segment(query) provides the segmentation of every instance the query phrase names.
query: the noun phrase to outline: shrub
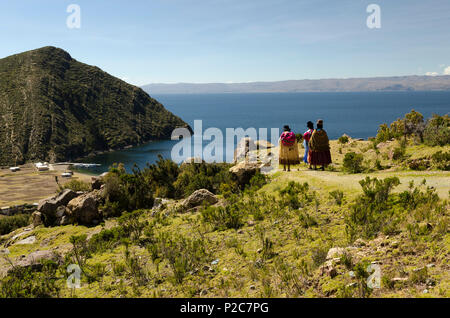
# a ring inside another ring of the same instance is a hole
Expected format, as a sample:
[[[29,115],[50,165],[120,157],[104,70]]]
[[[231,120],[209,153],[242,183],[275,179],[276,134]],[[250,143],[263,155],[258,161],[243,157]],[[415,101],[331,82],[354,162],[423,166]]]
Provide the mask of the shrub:
[[[151,183],[151,188],[156,197],[176,198],[177,193],[174,184],[178,177],[180,173],[180,167],[174,162],[168,159],[164,159],[161,155],[158,155],[158,159],[156,163],[151,165],[147,165],[147,167],[143,172]]]
[[[346,171],[350,173],[359,173],[363,171],[363,167],[362,164],[364,159],[362,154],[357,154],[354,152],[350,152],[345,155],[343,163],[343,166]]]
[[[312,250],[312,256],[313,263],[315,267],[318,267],[324,263],[326,259],[328,251],[328,248],[324,247],[314,247]]]
[[[69,189],[76,192],[81,191],[86,192],[91,190],[91,188],[90,184],[81,180],[72,179],[72,180],[59,187],[60,189],[60,191],[67,189]]]
[[[450,170],[450,152],[446,152],[438,151],[432,155],[432,161],[434,166],[438,169],[448,171]]]
[[[105,183],[105,204],[102,209],[106,217],[115,216],[120,216],[123,211],[132,211],[140,209],[149,208],[153,206],[154,199],[152,193],[151,181],[146,174],[136,167],[134,167],[131,174],[126,173],[123,165],[114,165],[104,179]]]
[[[307,229],[315,226],[318,224],[316,219],[312,216],[306,212],[303,211],[299,213],[299,220],[302,227]]]
[[[329,193],[330,198],[332,198],[334,199],[336,204],[340,206],[341,206],[343,201],[344,195],[343,191],[339,190],[335,190]]]
[[[140,222],[140,217],[144,211],[139,210],[129,213],[125,213],[118,219],[118,223],[122,228],[125,236],[129,237],[134,241],[139,241],[140,238],[145,227],[149,225],[147,221]]]
[[[217,195],[222,184],[230,184],[230,188],[233,189],[237,188],[236,183],[233,179],[229,169],[232,165],[225,163],[201,163],[199,164],[185,164],[181,166],[179,175],[174,184],[176,196],[177,198],[186,197],[188,196],[197,190],[202,189],[206,189]]]
[[[404,159],[405,155],[406,148],[404,147],[396,147],[395,149],[394,147],[392,158],[394,160],[400,161]]]
[[[20,214],[16,215],[3,217],[0,218],[0,235],[4,235],[10,233],[15,230],[29,225],[30,223],[30,216],[26,214]]]
[[[39,272],[34,271],[30,268],[14,267],[12,271],[5,277],[0,280],[0,298],[46,298],[57,297],[59,296],[60,288],[55,278],[57,275],[57,269],[58,267],[56,263],[49,261],[44,261],[42,270]]]
[[[255,230],[257,234],[259,237],[262,247],[261,251],[262,259],[265,260],[269,259],[275,256],[276,254],[273,247],[273,242],[267,237],[265,233],[265,229],[261,226],[257,226]]]
[[[344,135],[342,136],[338,139],[339,144],[340,143],[341,144],[345,144],[349,142],[349,140],[348,136]]]
[[[223,207],[215,207],[211,206],[204,208],[201,212],[201,216],[203,221],[212,225],[215,230],[238,229],[243,226],[243,217],[244,215],[243,210],[240,209],[238,204],[234,204]]]
[[[167,260],[171,269],[172,269],[174,282],[180,285],[188,273],[198,266],[206,261],[207,257],[206,249],[203,240],[199,239],[192,239],[177,235],[175,236],[166,232],[162,232],[159,236],[157,242],[158,255],[160,255],[163,259]]]
[[[263,174],[259,172],[257,172],[250,180],[248,188],[251,190],[255,191],[261,188],[266,184],[267,184],[267,177]]]
[[[301,184],[293,181],[290,181],[287,186],[279,191],[282,198],[282,202],[281,202],[283,206],[287,206],[293,209],[298,209],[310,203],[314,199],[314,195],[309,193],[309,187],[308,183]]]
[[[364,192],[355,201],[346,217],[346,228],[347,234],[351,240],[356,236],[361,236],[365,238],[373,238],[381,230],[385,227],[392,227],[392,224],[396,224],[394,214],[391,208],[391,203],[392,199],[390,193],[400,182],[397,177],[387,178],[383,180],[379,180],[375,178],[366,177],[366,179],[359,181]]]
[[[450,144],[450,117],[447,115],[441,116],[433,114],[432,118],[427,121],[424,132],[424,140],[425,144],[432,146],[444,146]]]

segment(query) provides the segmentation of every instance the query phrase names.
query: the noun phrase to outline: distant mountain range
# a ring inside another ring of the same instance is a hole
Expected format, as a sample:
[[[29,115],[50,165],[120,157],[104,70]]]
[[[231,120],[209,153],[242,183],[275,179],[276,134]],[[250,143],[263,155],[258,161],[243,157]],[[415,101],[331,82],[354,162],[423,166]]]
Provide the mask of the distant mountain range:
[[[96,151],[106,151],[144,143],[151,140],[165,139],[170,138],[173,129],[179,127],[188,127],[184,121],[164,108],[165,107],[142,90],[108,74],[97,67],[84,64],[75,60],[66,51],[53,47],[46,47],[30,51],[0,59],[0,165],[15,165],[34,160],[47,161],[64,161],[78,158]]]
[[[230,83],[221,83],[199,84],[187,83],[165,84],[151,84],[141,87],[150,94],[197,94],[220,93],[277,93],[312,92],[358,92],[381,91],[445,91],[450,90],[450,75],[442,76],[411,76],[389,77],[337,79],[303,80],[293,80],[273,82]]]

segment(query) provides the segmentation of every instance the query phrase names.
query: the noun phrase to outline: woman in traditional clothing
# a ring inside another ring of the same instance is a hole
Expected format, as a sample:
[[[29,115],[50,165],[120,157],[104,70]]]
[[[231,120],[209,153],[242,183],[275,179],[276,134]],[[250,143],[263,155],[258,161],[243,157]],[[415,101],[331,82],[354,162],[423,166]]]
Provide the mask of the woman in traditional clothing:
[[[279,153],[279,164],[283,164],[284,167],[284,171],[286,171],[286,164],[290,172],[290,165],[300,164],[297,139],[294,133],[293,133],[287,124],[284,128],[284,132],[281,134],[279,142],[280,146]]]
[[[317,120],[317,129],[313,133],[309,142],[309,159],[310,165],[314,165],[314,169],[317,170],[317,166],[320,165],[322,166],[322,171],[332,162],[329,143],[329,139],[326,132],[323,129],[323,120]]]
[[[305,149],[303,160],[304,163],[308,164],[309,148],[309,142],[313,132],[314,132],[314,124],[310,121],[308,121],[307,126],[308,130],[303,134],[303,145]],[[311,166],[310,164],[310,168],[312,168]]]

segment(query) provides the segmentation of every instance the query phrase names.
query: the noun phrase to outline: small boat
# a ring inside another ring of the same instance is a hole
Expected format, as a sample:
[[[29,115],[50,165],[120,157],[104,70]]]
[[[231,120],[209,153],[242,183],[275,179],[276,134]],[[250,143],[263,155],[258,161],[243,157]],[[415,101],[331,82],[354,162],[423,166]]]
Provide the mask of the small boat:
[[[12,172],[16,172],[21,170],[20,167],[10,167],[10,171]]]
[[[71,178],[73,174],[72,172],[65,172],[60,175],[64,178]]]

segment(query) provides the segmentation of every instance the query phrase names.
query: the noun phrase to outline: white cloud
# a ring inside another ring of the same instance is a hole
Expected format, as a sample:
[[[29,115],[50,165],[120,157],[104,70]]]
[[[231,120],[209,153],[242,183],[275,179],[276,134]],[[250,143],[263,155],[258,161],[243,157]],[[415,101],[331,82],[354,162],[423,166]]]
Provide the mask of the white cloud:
[[[436,72],[428,72],[424,75],[429,76],[437,76],[440,75]]]
[[[446,69],[445,67],[443,74],[446,75],[450,75],[450,67],[449,65]]]

